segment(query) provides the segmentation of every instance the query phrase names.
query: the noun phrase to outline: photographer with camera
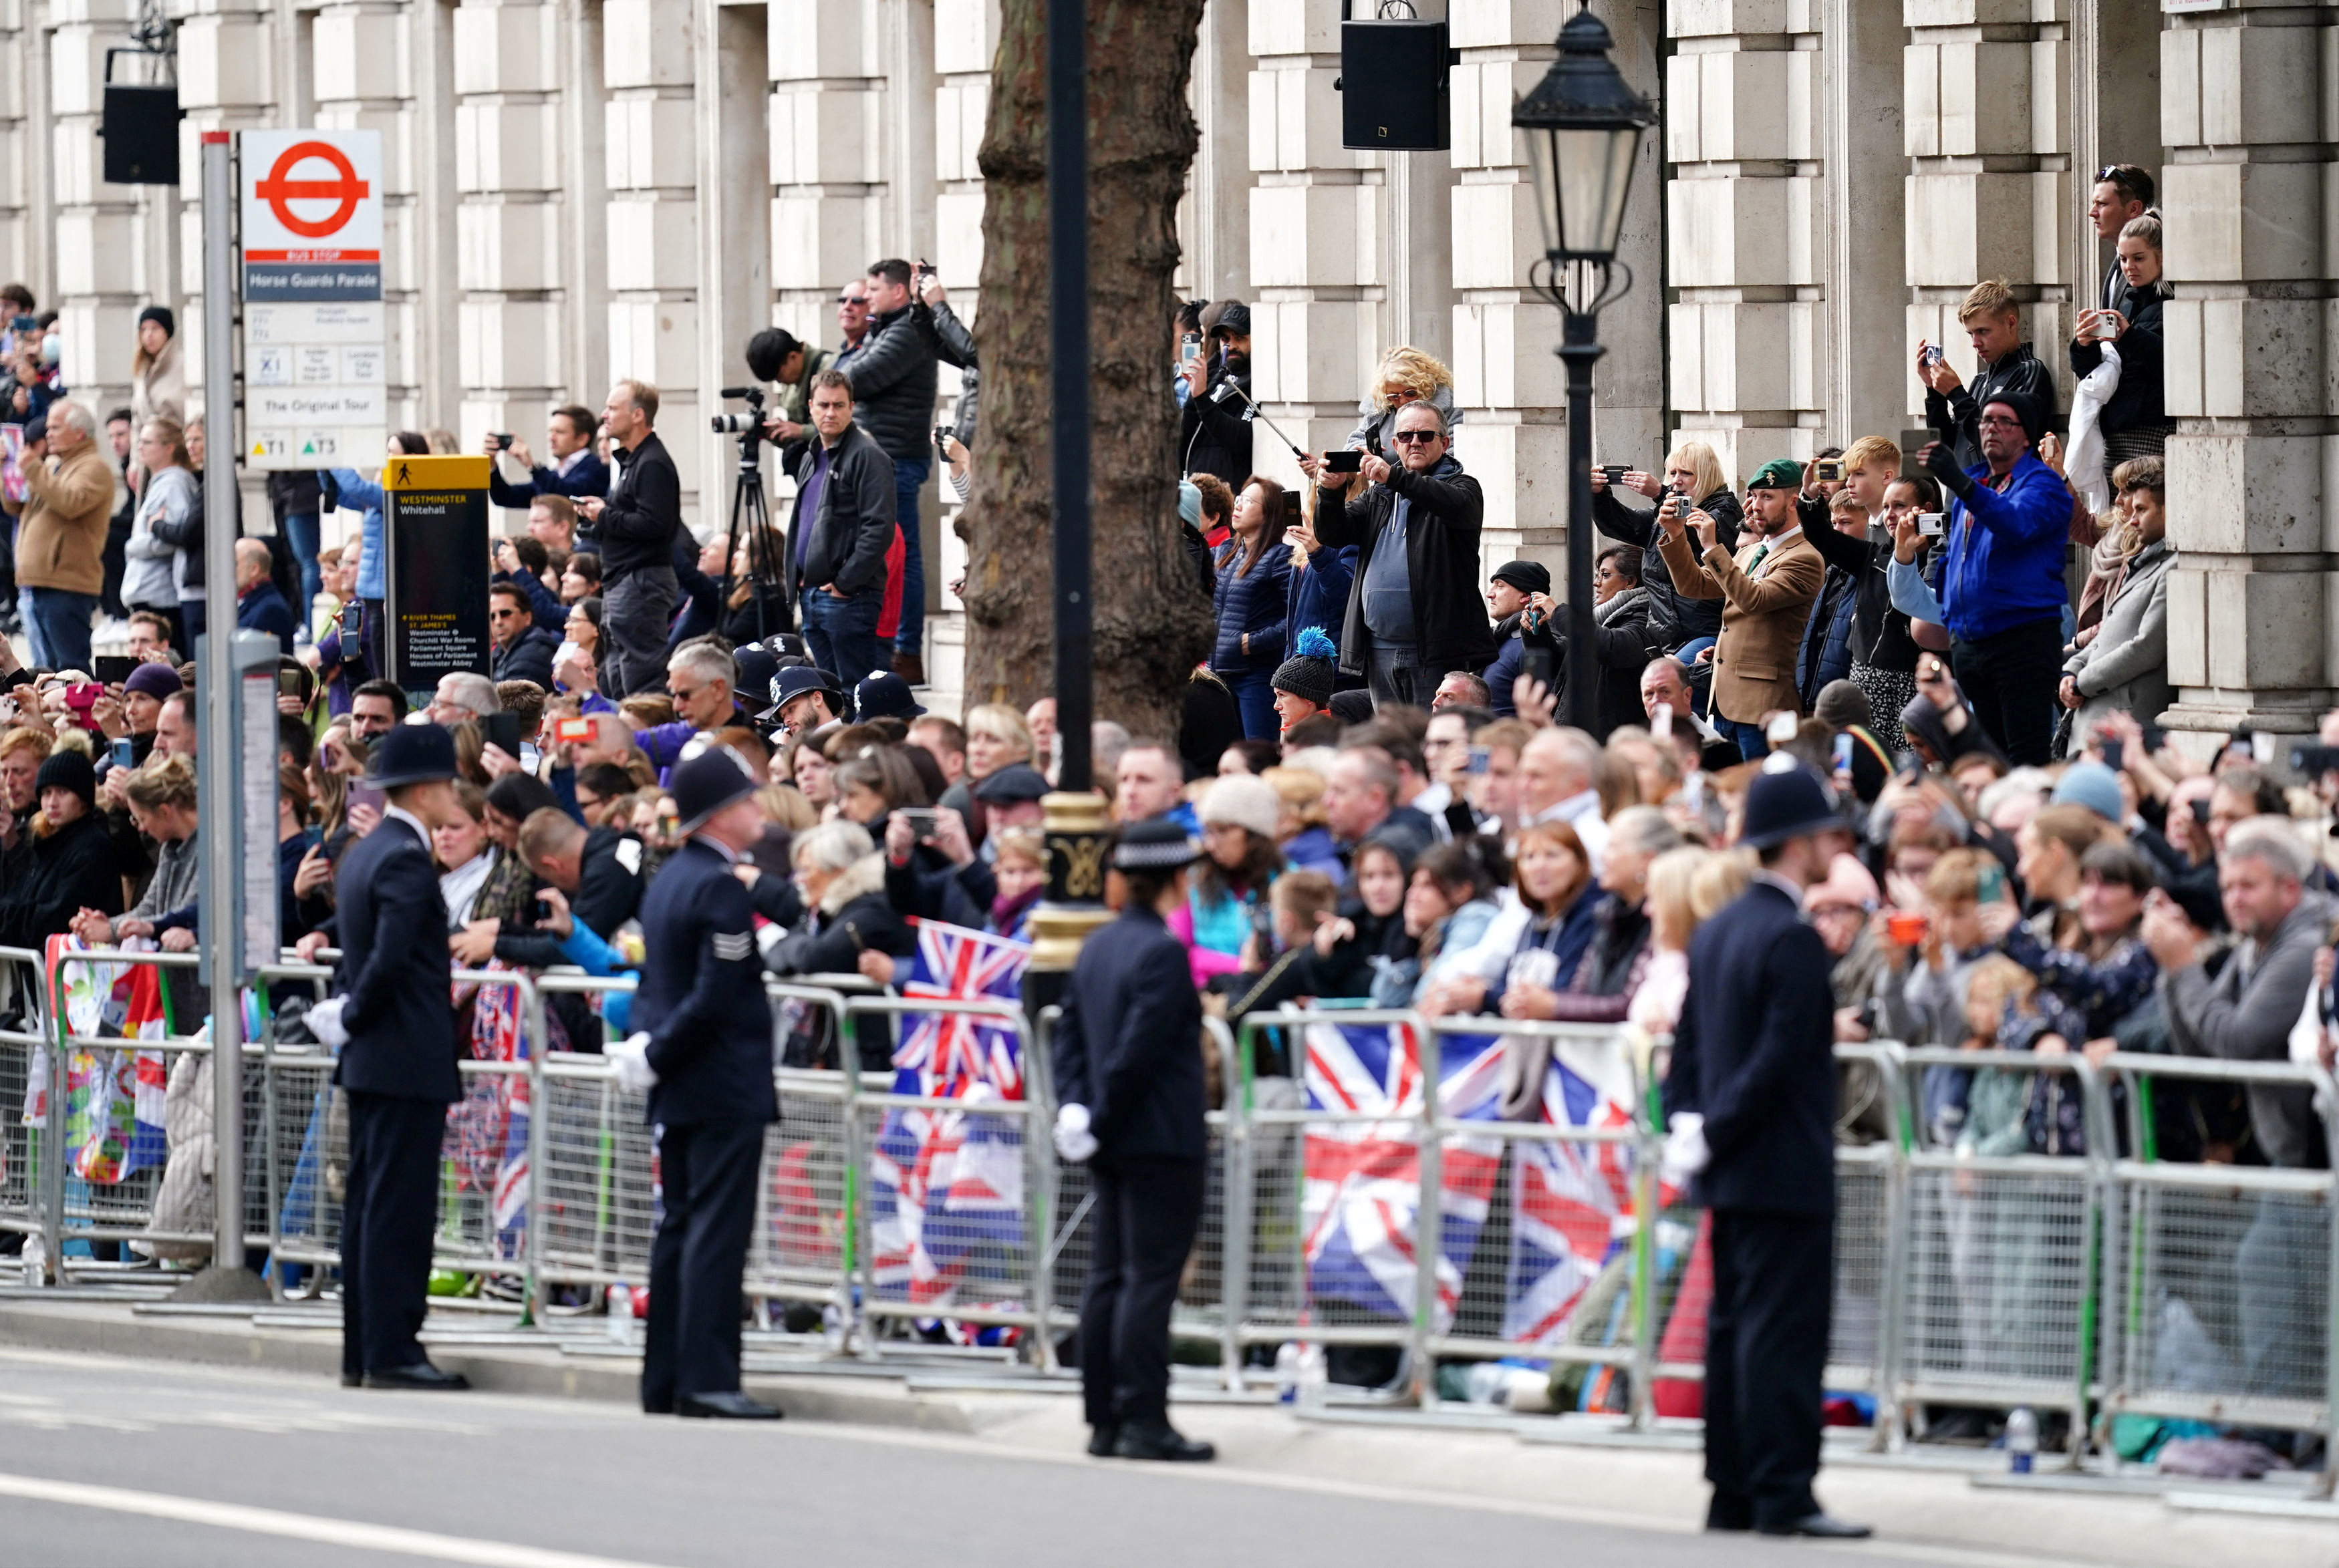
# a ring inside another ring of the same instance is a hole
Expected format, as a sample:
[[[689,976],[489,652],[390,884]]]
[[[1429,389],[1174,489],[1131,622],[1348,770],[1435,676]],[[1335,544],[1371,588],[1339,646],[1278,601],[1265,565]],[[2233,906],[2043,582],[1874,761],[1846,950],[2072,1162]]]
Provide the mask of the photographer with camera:
[[[896,466],[874,437],[854,419],[855,388],[846,374],[832,368],[815,376],[808,409],[818,440],[810,446],[797,470],[797,493],[788,537],[789,576],[797,597],[803,632],[816,666],[851,681],[888,666],[877,631],[887,584],[886,556],[899,529],[894,513]]]
[[[578,498],[578,515],[600,530],[603,580],[603,636],[609,646],[613,698],[655,689],[663,679],[669,617],[680,591],[671,555],[682,525],[678,473],[654,426],[659,394],[649,383],[629,379],[617,381],[605,404],[604,422],[613,441],[618,472],[607,498]]]
[[[773,402],[764,421],[765,438],[775,448],[784,470],[794,473],[814,437],[808,422],[808,402],[813,379],[831,362],[830,351],[799,340],[784,329],[769,326],[753,334],[745,351],[751,374],[758,380],[773,384]]]
[[[852,418],[886,455],[893,472],[895,516],[903,539],[902,606],[890,668],[914,685],[926,683],[923,661],[924,577],[920,532],[919,493],[931,469],[930,421],[937,395],[939,351],[930,328],[920,321],[913,290],[913,270],[907,261],[893,257],[872,264],[867,278],[871,313],[867,338],[840,354],[831,367],[847,377],[855,399]],[[870,665],[835,672],[855,678],[881,666]]]
[[[481,449],[493,459],[507,458],[529,476],[523,483],[505,479],[501,460],[490,463],[489,498],[495,507],[527,508],[538,497],[603,497],[610,488],[609,468],[592,450],[598,420],[587,409],[572,405],[553,410],[547,426],[550,466],[538,466],[528,445],[512,433],[489,433]]]
[[[1250,311],[1239,301],[1221,301],[1205,307],[1200,317],[1203,339],[1179,367],[1188,393],[1183,405],[1180,440],[1183,475],[1212,474],[1237,491],[1252,473],[1253,437],[1250,402]]]

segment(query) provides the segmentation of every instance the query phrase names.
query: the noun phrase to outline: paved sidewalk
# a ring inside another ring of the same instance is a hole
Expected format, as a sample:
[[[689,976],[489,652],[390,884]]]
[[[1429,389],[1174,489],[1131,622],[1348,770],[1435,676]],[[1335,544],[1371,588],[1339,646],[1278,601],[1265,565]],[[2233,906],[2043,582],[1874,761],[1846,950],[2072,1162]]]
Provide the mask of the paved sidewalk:
[[[1554,1440],[1578,1424],[1544,1420],[1509,1421],[1466,1410],[1426,1418],[1338,1410],[1308,1420],[1272,1404],[1231,1401],[1208,1388],[1181,1386],[1175,1415],[1183,1429],[1219,1443],[1222,1463],[1189,1473],[1196,1483],[1470,1506],[1555,1524],[1693,1534],[1705,1500],[1693,1435],[1673,1433],[1653,1444]],[[2047,1568],[2058,1563],[2116,1563],[2120,1568],[2196,1568],[2203,1563],[2247,1563],[2254,1568],[2329,1568],[2339,1560],[2339,1533],[2331,1519],[2267,1518],[2173,1507],[2155,1493],[2049,1474],[2018,1490],[2003,1485],[1999,1456],[1968,1451],[1890,1462],[1832,1447],[1820,1489],[1831,1511],[1879,1527],[1874,1553],[1897,1560]],[[1041,1385],[976,1356],[934,1356],[912,1366],[809,1366],[818,1346],[780,1336],[750,1336],[747,1387],[797,1417],[835,1423],[834,1440],[865,1437],[1088,1466],[1079,1403],[1069,1377]],[[272,1370],[328,1379],[339,1370],[338,1316],[325,1305],[196,1312],[90,1299],[31,1298],[0,1292],[0,1345]],[[440,1307],[424,1333],[434,1358],[494,1393],[631,1404],[638,1361],[607,1338],[601,1318],[557,1320],[547,1336],[513,1331],[507,1317]],[[2300,1482],[2198,1490],[2196,1494],[2287,1504],[2304,1496]]]

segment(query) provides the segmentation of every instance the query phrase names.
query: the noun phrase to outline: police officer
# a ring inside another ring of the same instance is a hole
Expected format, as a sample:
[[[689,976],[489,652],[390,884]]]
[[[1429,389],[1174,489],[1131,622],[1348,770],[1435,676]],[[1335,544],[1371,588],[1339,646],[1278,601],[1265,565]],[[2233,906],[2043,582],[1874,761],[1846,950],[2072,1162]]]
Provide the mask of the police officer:
[[[753,933],[751,895],[735,872],[766,824],[749,769],[730,750],[699,740],[687,746],[672,776],[672,792],[688,839],[652,883],[640,908],[646,953],[631,1015],[637,1031],[610,1051],[627,1086],[646,1090],[664,1203],[652,1250],[649,1313],[641,1391],[646,1412],[699,1417],[778,1419],[782,1413],[740,1390],[742,1276],[755,1209],[765,1127],[776,1119],[772,1021]]]
[[[439,725],[394,727],[375,744],[366,781],[388,794],[380,825],[348,847],[337,874],[338,911],[328,927],[303,938],[299,952],[308,961],[336,937],[342,954],[333,996],[309,1012],[311,1032],[340,1051],[335,1078],[348,1099],[349,1153],[341,1241],[344,1330],[343,1386],[447,1390],[469,1387],[465,1377],[433,1366],[419,1346],[437,1219],[439,1165],[448,1105],[460,1098],[459,1035],[451,1004],[448,915],[432,859],[431,832],[459,816],[453,737]]]
[[[1183,947],[1166,929],[1165,917],[1185,904],[1188,867],[1199,852],[1181,829],[1164,817],[1128,824],[1115,848],[1107,894],[1119,917],[1088,937],[1067,989],[1054,1050],[1055,1080],[1061,1100],[1054,1139],[1064,1159],[1091,1165],[1097,1215],[1092,1263],[1081,1310],[1080,1346],[1091,1455],[1173,1461],[1209,1461],[1215,1448],[1180,1435],[1167,1421],[1170,1317],[1181,1270],[1197,1235],[1205,1193],[1205,1105],[1199,1037],[1202,1013]]]
[[[1695,1198],[1711,1210],[1714,1289],[1709,1314],[1705,1388],[1705,1474],[1713,1485],[1707,1529],[1833,1538],[1864,1538],[1870,1530],[1825,1515],[1811,1491],[1821,1456],[1821,1382],[1830,1333],[1835,1195],[1833,1120],[1837,1105],[1829,953],[1803,913],[1804,890],[1827,879],[1835,855],[1849,849],[1851,838],[1820,778],[1780,754],[1749,786],[1741,843],[1758,852],[1761,864],[1746,892],[1698,929],[1690,952],[1690,983],[1664,1089],[1673,1165],[1697,1171]]]

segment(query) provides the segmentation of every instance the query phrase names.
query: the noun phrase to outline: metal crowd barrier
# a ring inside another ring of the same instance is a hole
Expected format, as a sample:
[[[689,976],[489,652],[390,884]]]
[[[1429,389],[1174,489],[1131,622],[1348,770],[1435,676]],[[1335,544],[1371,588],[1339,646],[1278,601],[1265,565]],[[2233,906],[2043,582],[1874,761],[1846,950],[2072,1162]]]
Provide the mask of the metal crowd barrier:
[[[1293,1341],[1394,1352],[1399,1375],[1351,1397],[1436,1404],[1437,1362],[1514,1358],[1574,1369],[1576,1405],[1653,1425],[1659,1385],[1702,1377],[1696,1213],[1660,1182],[1661,1121],[1646,1067],[1622,1030],[1367,1010],[1288,1011],[1205,1028],[1218,1078],[1202,1233],[1181,1282],[1173,1324],[1181,1339],[1216,1344],[1222,1384],[1236,1391],[1268,1378],[1263,1348]],[[2068,1411],[2075,1456],[2096,1420],[2127,1414],[2332,1434],[2339,1404],[2339,1175],[2161,1159],[2154,1097],[2206,1084],[2279,1090],[2339,1149],[2339,1090],[2320,1069],[2153,1056],[2075,1057],[1905,1048],[1882,1042],[1837,1047],[1839,1064],[1873,1078],[1886,1135],[1839,1145],[1835,1294],[1827,1386],[1874,1397],[1878,1444],[1898,1446],[1920,1406],[1960,1405]],[[937,1321],[1021,1332],[1026,1364],[1051,1369],[1057,1336],[1075,1325],[1095,1227],[1087,1170],[1054,1158],[1048,1013],[1034,1031],[1012,1003],[847,993],[845,978],[771,983],[775,1050],[806,1009],[827,1014],[845,1070],[775,1070],[780,1116],[769,1134],[745,1285],[751,1297],[819,1307],[834,1351],[878,1360]],[[658,1196],[646,1107],[597,1053],[548,1050],[548,998],[630,991],[632,980],[465,971],[457,981],[513,991],[525,1057],[464,1063],[467,1097],[450,1114],[437,1266],[517,1280],[525,1321],[540,1321],[549,1290],[647,1283]],[[64,969],[78,962],[193,966],[194,954],[0,951],[0,1233],[20,1234],[28,1280],[107,1278],[121,1267],[64,1256],[68,1241],[201,1245],[210,1234],[163,1229],[153,1212],[160,1161],[123,1181],[90,1182],[68,1170],[64,1064],[110,1071],[146,1052],[177,1064],[209,1057],[207,1041],[76,1033],[64,1025]],[[335,1266],[347,1131],[326,1050],[277,1039],[272,1011],[245,1051],[247,1240],[282,1265]],[[969,1017],[1012,1033],[1023,1060],[1023,1099],[896,1095],[889,1074],[858,1071],[860,1036],[913,1014]],[[1541,1036],[1605,1085],[1593,1120],[1494,1120],[1486,1076],[1493,1051]],[[1372,1304],[1311,1265],[1338,1189],[1386,1198],[1394,1252],[1435,1260]],[[1309,1107],[1300,1062],[1312,1024],[1391,1030],[1409,1066],[1348,1108]],[[1974,1096],[1994,1094],[2000,1147],[1937,1147],[1925,1141],[1926,1074],[1970,1073]],[[2008,1119],[2007,1078],[2020,1096],[2077,1101],[2085,1153],[2038,1155]],[[1267,1029],[1287,1031],[1294,1077],[1254,1070]],[[325,968],[289,962],[261,972],[271,988],[325,981]],[[26,1092],[54,1087],[39,1126]]]

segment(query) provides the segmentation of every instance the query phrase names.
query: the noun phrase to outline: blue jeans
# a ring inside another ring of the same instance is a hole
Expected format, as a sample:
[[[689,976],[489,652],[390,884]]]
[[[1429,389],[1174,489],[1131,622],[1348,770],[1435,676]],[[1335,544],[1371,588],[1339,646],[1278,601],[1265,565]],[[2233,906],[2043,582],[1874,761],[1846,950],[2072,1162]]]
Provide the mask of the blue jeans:
[[[53,669],[75,668],[86,672],[91,668],[92,620],[99,606],[99,595],[25,586],[19,589],[20,606],[35,666]]]
[[[321,525],[318,514],[288,514],[283,519],[283,530],[298,566],[303,600],[295,608],[297,624],[306,629],[312,619],[314,602],[321,591],[321,575],[318,558],[321,542]]]
[[[923,656],[924,577],[920,531],[919,495],[931,470],[931,457],[894,460],[898,520],[904,539],[903,586],[900,622],[893,646],[902,653]]]
[[[1274,741],[1279,737],[1280,721],[1274,705],[1275,694],[1271,685],[1272,671],[1262,669],[1216,672],[1236,699],[1245,738]]]
[[[892,669],[887,649],[875,634],[883,594],[876,588],[845,599],[838,599],[825,588],[805,588],[801,599],[802,629],[815,666],[831,673],[848,692],[872,673]]]
[[[1762,725],[1732,721],[1715,715],[1709,721],[1720,735],[1736,743],[1742,761],[1758,761],[1768,755],[1771,748]]]

